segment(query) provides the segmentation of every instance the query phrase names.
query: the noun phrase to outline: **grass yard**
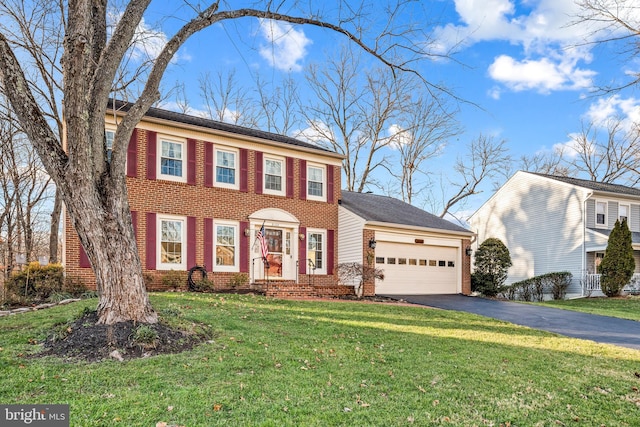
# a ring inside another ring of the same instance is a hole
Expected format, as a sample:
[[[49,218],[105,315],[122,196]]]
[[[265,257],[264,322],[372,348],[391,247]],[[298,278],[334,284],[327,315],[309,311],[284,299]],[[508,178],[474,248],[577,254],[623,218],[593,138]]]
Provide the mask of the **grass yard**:
[[[550,307],[559,308],[595,314],[621,318],[640,321],[640,297],[636,296],[628,296],[626,297],[610,298],[604,297],[588,298],[584,298],[568,300],[548,301],[536,304]]]
[[[253,296],[168,293],[151,295],[155,309],[187,320],[213,325],[214,341],[184,353],[122,362],[72,363],[50,357],[32,358],[28,355],[40,350],[39,344],[57,324],[62,324],[97,303],[91,300],[37,312],[0,318],[0,403],[70,403],[71,426],[217,426],[400,426],[404,425],[489,426],[640,426],[640,351],[571,339],[469,314],[395,305],[342,302],[285,301]]]

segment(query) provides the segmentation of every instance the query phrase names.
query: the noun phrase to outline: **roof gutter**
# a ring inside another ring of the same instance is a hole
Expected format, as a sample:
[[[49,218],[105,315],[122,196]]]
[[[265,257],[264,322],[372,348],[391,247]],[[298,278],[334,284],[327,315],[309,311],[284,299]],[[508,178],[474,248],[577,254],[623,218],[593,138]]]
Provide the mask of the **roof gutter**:
[[[364,224],[373,227],[396,228],[410,231],[414,231],[429,232],[441,234],[449,234],[458,236],[469,237],[475,236],[475,233],[471,231],[459,231],[426,227],[402,224],[384,222],[376,221],[368,221]]]

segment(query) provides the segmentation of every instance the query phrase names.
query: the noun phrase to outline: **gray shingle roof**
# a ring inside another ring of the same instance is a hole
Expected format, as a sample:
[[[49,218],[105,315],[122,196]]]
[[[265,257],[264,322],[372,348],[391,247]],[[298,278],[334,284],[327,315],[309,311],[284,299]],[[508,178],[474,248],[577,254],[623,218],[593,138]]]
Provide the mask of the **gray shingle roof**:
[[[625,195],[640,196],[640,189],[617,184],[604,183],[581,179],[568,177],[559,176],[537,173],[529,172],[529,173],[567,183],[573,185],[596,191],[621,194]]]
[[[316,150],[328,153],[337,154],[330,150],[287,136],[244,127],[204,118],[152,107],[148,111],[145,116],[155,118],[172,121],[184,124],[192,125],[219,131],[228,132],[241,135],[258,138],[265,140],[292,145],[303,148]],[[116,100],[111,100],[109,104],[109,108],[113,108],[113,101],[115,104],[115,109],[119,111],[126,112],[131,108],[132,104],[127,102]]]
[[[342,190],[341,206],[368,221],[379,222],[444,230],[449,231],[472,233],[464,228],[402,201],[391,197],[377,195],[369,193],[359,193]]]

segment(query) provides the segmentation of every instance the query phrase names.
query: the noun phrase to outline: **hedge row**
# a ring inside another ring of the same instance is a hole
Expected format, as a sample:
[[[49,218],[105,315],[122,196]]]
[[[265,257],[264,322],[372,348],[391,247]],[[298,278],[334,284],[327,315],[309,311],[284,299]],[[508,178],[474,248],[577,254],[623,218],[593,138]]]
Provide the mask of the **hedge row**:
[[[10,276],[5,283],[6,289],[6,302],[13,303],[25,303],[50,301],[59,298],[63,299],[73,297],[78,297],[87,292],[87,288],[80,280],[64,276],[64,268],[59,264],[50,264],[42,267],[38,262],[32,262],[25,267],[22,271],[15,272]]]
[[[545,274],[518,282],[506,287],[502,291],[504,297],[510,300],[533,301],[544,301],[544,294],[550,294],[554,300],[564,299],[566,295],[566,291],[570,284],[572,279],[572,274],[569,272],[556,272]]]

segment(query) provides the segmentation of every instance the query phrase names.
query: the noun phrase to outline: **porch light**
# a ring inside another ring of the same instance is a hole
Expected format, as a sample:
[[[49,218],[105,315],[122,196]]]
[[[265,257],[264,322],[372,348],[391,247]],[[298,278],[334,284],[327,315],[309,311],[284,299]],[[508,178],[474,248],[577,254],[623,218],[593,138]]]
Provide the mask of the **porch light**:
[[[248,237],[251,235],[251,229],[247,228],[245,228],[244,230],[244,234],[247,238]]]
[[[300,239],[301,241],[305,239],[305,234],[301,233],[300,233],[298,237],[299,237],[299,241]]]
[[[465,250],[466,255],[470,257],[471,256],[473,251],[471,247],[469,245]]]
[[[376,240],[373,237],[369,240],[368,244],[369,248],[374,249],[375,249],[377,244]]]

